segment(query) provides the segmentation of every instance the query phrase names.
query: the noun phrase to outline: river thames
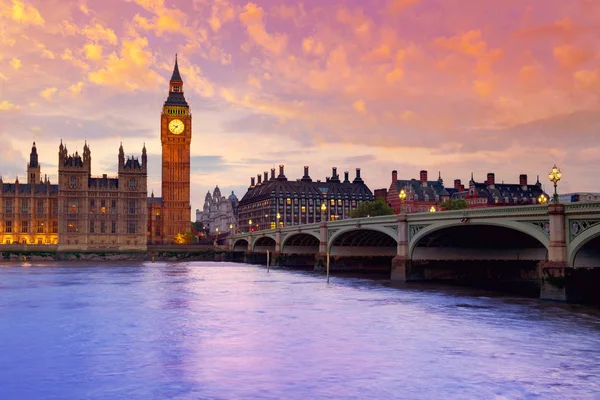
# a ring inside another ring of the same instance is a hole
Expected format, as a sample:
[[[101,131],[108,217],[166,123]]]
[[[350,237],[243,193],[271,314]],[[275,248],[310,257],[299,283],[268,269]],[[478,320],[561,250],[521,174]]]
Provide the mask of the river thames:
[[[391,287],[384,281],[334,277],[328,285],[322,275],[281,270],[267,271],[262,267],[225,263],[192,262],[188,263],[86,263],[0,264],[0,399],[486,399],[581,399],[600,398],[600,313],[597,309],[551,303],[482,291],[431,285]]]

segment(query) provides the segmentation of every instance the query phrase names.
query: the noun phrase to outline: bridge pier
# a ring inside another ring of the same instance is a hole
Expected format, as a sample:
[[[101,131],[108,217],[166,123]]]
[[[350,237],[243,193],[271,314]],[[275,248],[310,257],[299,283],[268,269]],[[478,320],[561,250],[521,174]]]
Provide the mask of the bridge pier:
[[[573,268],[568,265],[566,240],[565,217],[565,205],[556,203],[548,206],[550,237],[548,255],[548,261],[540,262],[541,291],[540,296],[540,300],[567,301],[567,285],[573,273]]]
[[[326,263],[328,247],[328,243],[327,222],[321,222],[319,226],[319,252],[315,255],[314,268],[315,271],[326,271]]]
[[[408,228],[408,222],[406,213],[398,215],[397,226],[398,235],[397,240],[397,254],[392,260],[390,280],[397,281],[406,282],[408,277],[409,270],[411,265],[411,261],[409,255]]]

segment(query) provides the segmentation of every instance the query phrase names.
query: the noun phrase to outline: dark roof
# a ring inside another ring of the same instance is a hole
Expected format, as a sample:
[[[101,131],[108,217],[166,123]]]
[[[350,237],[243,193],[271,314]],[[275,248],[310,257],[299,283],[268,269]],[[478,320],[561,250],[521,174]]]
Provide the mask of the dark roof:
[[[137,158],[130,157],[126,162],[124,166],[125,169],[142,169],[142,167]]]
[[[49,194],[58,194],[58,185],[54,184],[50,185],[43,183],[39,183],[37,184],[19,184],[19,194],[24,194],[31,193],[33,185],[33,189],[34,193],[39,194],[47,194],[49,189]],[[16,193],[16,184],[12,183],[2,183],[2,193]]]
[[[105,176],[101,177],[88,178],[88,187],[94,187],[107,188],[117,189],[119,185],[118,186],[119,181],[118,178],[109,178]]]
[[[315,182],[302,182],[300,179],[296,181],[290,181],[279,179],[272,179],[268,181],[249,189],[238,204],[241,206],[278,196],[288,197],[323,198],[324,193],[329,198],[337,198],[361,200],[372,200],[373,196],[372,192],[363,182],[351,183],[345,183],[337,181]]]
[[[157,197],[151,198],[153,197],[148,197],[147,199],[147,203],[148,205],[152,204],[153,200],[155,205],[159,205],[162,204],[162,197]]]
[[[468,190],[466,187],[464,192],[457,192],[453,194],[453,198],[458,199],[463,199],[470,196],[471,187],[474,191],[474,196],[481,197],[487,197],[489,203],[494,203],[497,197],[499,202],[506,202],[506,198],[510,202],[533,202],[532,200],[536,199],[542,194],[548,195],[544,193],[540,184],[528,185],[525,187],[518,184],[511,184],[495,183],[493,186],[486,183],[482,183],[471,181]]]
[[[30,158],[29,167],[36,168],[39,166],[38,160],[38,156],[36,147],[35,142],[33,142],[32,151],[31,149]]]
[[[429,201],[434,201],[436,196],[449,196],[451,195],[450,191],[455,189],[448,189],[443,186],[443,182],[439,180],[431,181],[427,181],[427,185],[423,186],[422,181],[415,179],[409,180],[396,180],[396,187],[399,193],[403,188],[406,192],[413,193],[418,197],[418,201],[424,201],[426,195]]]
[[[77,154],[75,154],[75,155],[67,157],[64,163],[64,166],[77,167],[83,167],[83,162],[81,157]]]
[[[183,82],[178,68],[177,55],[176,56],[175,63],[173,72],[172,76],[170,80],[172,82]]]

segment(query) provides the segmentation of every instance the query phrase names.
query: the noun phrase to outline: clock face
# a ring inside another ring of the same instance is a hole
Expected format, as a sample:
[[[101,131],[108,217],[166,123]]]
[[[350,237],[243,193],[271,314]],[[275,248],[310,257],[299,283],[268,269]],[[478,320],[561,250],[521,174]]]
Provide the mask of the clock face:
[[[174,134],[181,134],[184,130],[184,124],[181,120],[177,119],[172,119],[174,120],[171,120],[168,126],[169,127],[169,131]]]

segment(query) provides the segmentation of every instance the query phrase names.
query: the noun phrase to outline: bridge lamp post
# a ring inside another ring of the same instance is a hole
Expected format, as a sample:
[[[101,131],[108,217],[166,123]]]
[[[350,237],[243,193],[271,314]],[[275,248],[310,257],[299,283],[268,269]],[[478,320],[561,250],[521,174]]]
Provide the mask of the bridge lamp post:
[[[321,205],[321,214],[322,212],[321,222],[325,221],[324,220],[324,217],[327,210],[327,207],[325,203],[323,202]]]
[[[437,211],[435,207],[436,206],[431,206],[429,210],[429,212],[435,212]]]
[[[554,164],[554,166],[548,175],[551,182],[553,182],[554,186],[554,193],[553,202],[558,204],[559,200],[557,192],[557,185],[558,181],[562,178],[562,174],[560,170]]]
[[[252,232],[252,221],[250,218],[248,222],[249,228],[249,232]]]
[[[546,194],[541,194],[538,198],[538,203],[541,204],[546,204],[548,200],[548,198],[544,195]]]
[[[280,225],[280,220],[281,216],[280,213],[277,213],[276,217],[277,221],[277,227],[281,226]]]
[[[404,209],[403,205],[404,201],[406,198],[406,193],[404,189],[401,189],[400,194],[399,192],[399,197],[401,204],[401,208],[400,213],[402,214],[404,213]]]

